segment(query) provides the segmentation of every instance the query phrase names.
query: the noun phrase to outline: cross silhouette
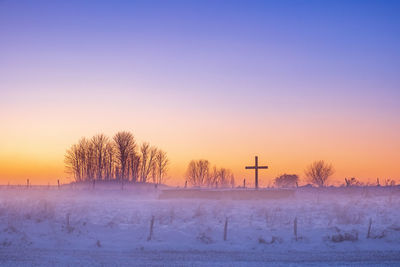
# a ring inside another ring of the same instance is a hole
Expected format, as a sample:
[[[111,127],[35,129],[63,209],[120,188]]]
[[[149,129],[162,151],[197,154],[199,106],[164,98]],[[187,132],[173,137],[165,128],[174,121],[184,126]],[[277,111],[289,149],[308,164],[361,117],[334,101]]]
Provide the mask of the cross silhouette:
[[[268,166],[258,166],[258,156],[255,156],[255,165],[253,166],[246,166],[245,169],[255,169],[255,188],[258,189],[258,169],[268,169]]]

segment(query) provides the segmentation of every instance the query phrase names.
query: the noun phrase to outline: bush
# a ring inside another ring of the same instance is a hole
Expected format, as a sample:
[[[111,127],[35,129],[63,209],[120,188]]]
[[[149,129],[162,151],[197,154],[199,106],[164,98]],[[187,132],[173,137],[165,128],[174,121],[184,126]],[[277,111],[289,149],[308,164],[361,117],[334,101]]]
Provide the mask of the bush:
[[[345,177],[346,187],[356,186],[360,186],[363,184],[354,177],[348,179],[346,178]]]
[[[275,178],[274,182],[277,187],[281,187],[285,188],[290,187],[296,187],[298,184],[299,177],[295,174],[284,174],[277,177]]]

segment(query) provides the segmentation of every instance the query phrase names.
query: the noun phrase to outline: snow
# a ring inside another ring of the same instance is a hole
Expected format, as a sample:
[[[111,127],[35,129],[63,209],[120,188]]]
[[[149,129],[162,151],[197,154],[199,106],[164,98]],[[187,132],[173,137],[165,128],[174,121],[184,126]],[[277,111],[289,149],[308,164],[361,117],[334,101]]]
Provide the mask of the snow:
[[[247,200],[217,200],[196,198],[190,199],[159,199],[161,189],[143,185],[139,186],[125,185],[123,191],[119,185],[108,188],[99,184],[93,189],[91,185],[61,187],[0,188],[0,265],[7,265],[216,265],[259,265],[263,263],[278,265],[324,265],[393,265],[400,264],[400,191],[399,187],[341,188],[307,188],[297,189],[293,197],[277,199]],[[152,215],[155,219],[152,239],[148,240]],[[225,220],[228,220],[227,241],[223,240]],[[294,233],[294,221],[297,217],[297,241]],[[367,238],[370,218],[372,222],[369,239]]]

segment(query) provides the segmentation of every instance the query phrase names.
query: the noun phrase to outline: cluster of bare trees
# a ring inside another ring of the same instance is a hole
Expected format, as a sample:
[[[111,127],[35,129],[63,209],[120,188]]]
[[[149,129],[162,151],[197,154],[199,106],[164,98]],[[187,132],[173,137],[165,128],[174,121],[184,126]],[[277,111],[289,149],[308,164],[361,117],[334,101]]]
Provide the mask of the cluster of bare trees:
[[[319,187],[325,187],[329,181],[329,179],[334,173],[334,169],[332,165],[327,163],[322,160],[314,162],[307,167],[305,171],[306,181]],[[298,186],[299,177],[296,175],[292,175],[284,174],[274,179],[274,183],[276,187],[293,187]],[[344,178],[345,183],[341,186],[349,187],[366,186],[381,186],[379,178],[377,178],[376,183],[364,183],[356,178],[352,177],[350,178]],[[384,186],[388,187],[397,185],[395,181],[391,179],[384,179]]]
[[[139,146],[134,137],[130,132],[123,131],[118,133],[111,139],[103,134],[94,135],[91,139],[81,138],[78,143],[73,145],[66,151],[65,162],[67,172],[72,174],[76,182],[96,180],[111,180],[140,182],[144,183],[149,182],[160,184],[165,182],[168,160],[166,152],[149,145],[149,143],[144,143]]]
[[[187,181],[193,186],[204,187],[234,187],[235,185],[234,175],[230,170],[223,168],[212,167],[208,160],[200,159],[202,160],[193,160],[189,163],[186,174]],[[316,161],[307,167],[305,174],[309,182],[321,187],[325,186],[328,180],[334,172],[332,165],[324,162],[325,161]],[[274,181],[275,186],[280,187],[298,187],[299,176],[295,174],[284,174],[275,178]]]
[[[233,173],[229,169],[223,168],[218,168],[215,166],[211,168],[211,163],[207,160],[192,160],[189,164],[187,170],[186,176],[188,181],[191,185],[200,187],[204,186],[209,187],[235,187],[235,181]]]
[[[307,167],[305,171],[306,181],[307,181],[320,187],[324,187],[327,183],[328,179],[334,174],[334,170],[332,165],[325,162],[321,160],[320,161],[316,161],[311,164]],[[275,186],[280,187],[298,187],[299,177],[295,174],[288,175],[290,174],[284,174],[275,178],[274,181]],[[354,177],[353,179],[348,183],[355,182]],[[348,182],[347,180],[346,178],[346,182]]]

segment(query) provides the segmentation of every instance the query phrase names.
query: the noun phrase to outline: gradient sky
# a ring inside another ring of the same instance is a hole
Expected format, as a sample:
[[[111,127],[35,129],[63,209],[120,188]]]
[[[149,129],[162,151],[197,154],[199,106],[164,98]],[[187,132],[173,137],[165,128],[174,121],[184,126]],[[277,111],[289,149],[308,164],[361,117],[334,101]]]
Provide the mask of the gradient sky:
[[[245,176],[252,183],[253,173],[243,167],[254,162],[254,155],[258,155],[260,163],[269,165],[271,169],[260,171],[261,186],[267,185],[280,173],[298,173],[303,179],[305,167],[314,160],[322,159],[333,164],[336,171],[333,180],[341,183],[345,177],[355,177],[372,182],[378,177],[400,179],[400,1],[15,1],[1,0],[0,5],[0,183],[24,183],[27,177],[35,184],[55,183],[60,176],[66,182],[63,163],[65,150],[83,136],[89,137],[101,132],[111,136],[119,130],[131,130],[139,142],[147,141],[167,151],[171,162],[169,174],[171,184],[182,184],[187,164],[192,159],[206,158],[214,164],[232,169],[239,183]]]

